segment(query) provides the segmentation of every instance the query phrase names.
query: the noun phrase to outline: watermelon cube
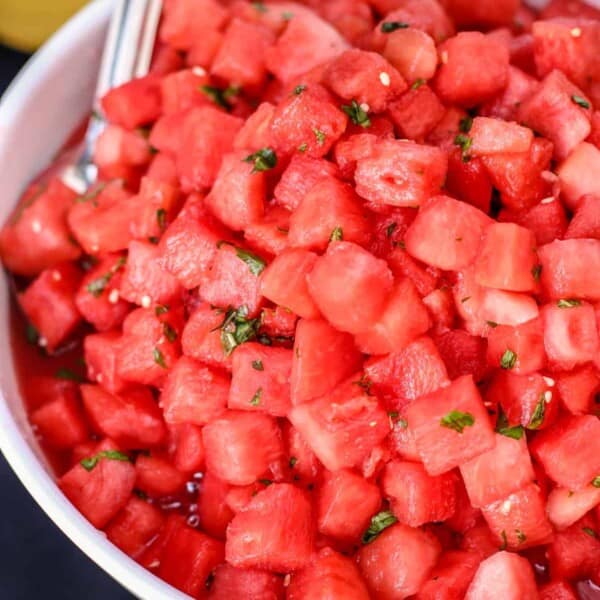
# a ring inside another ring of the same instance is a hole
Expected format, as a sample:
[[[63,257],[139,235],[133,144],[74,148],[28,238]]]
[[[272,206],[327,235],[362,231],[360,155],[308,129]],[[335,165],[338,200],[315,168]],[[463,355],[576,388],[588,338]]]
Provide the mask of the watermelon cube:
[[[432,570],[428,579],[421,588],[416,596],[416,600],[450,600],[464,596],[474,576],[480,561],[479,557],[474,553],[458,550],[450,550],[443,553],[436,567]]]
[[[448,104],[456,104],[466,107],[474,106],[490,99],[503,90],[508,80],[509,54],[507,48],[497,41],[479,32],[469,31],[460,33],[441,44],[438,50],[440,55],[442,64],[437,73],[435,81],[435,90],[444,102]]]
[[[600,239],[600,195],[596,194],[588,194],[581,197],[578,201],[573,217],[570,221],[564,236],[565,239],[582,238],[591,238]]]
[[[282,573],[299,569],[307,565],[313,552],[314,538],[314,518],[310,500],[305,492],[290,484],[278,483],[269,486],[251,499],[246,508],[235,516],[227,529],[226,550],[226,561],[236,567],[265,569]]]
[[[483,515],[492,531],[496,536],[500,545],[516,550],[521,550],[533,546],[545,544],[551,541],[553,533],[553,529],[546,515],[545,499],[536,483],[530,483],[519,490],[482,508]]]
[[[354,175],[357,193],[367,200],[378,206],[418,207],[432,196],[439,193],[446,177],[448,161],[446,151],[433,146],[417,144],[413,142],[400,140],[379,139],[369,141],[365,155],[357,157],[356,168]],[[372,149],[368,148],[373,143]]]
[[[361,384],[360,374],[340,385],[332,391],[316,400],[297,405],[289,413],[288,418],[327,469],[334,471],[344,468],[351,468],[360,464],[377,444],[381,442],[390,431],[389,418],[376,397],[368,394]]]
[[[418,451],[429,475],[439,475],[451,470],[466,461],[492,448],[495,443],[494,433],[486,410],[471,376],[464,376],[454,381],[450,386],[421,397],[409,405],[406,412],[406,419],[414,431]]]
[[[441,552],[440,544],[433,534],[420,529],[412,528],[399,522],[386,529],[372,542],[359,550],[357,559],[359,567],[370,591],[375,597],[387,599],[402,599],[416,594],[427,579]]]
[[[211,600],[229,600],[233,598],[245,596],[252,600],[271,598],[276,599],[283,598],[283,582],[281,578],[268,572],[255,569],[245,569],[237,568],[225,563],[216,568],[207,597]]]
[[[110,393],[118,393],[126,387],[126,383],[117,373],[117,359],[119,351],[121,339],[121,334],[117,331],[109,332],[86,335],[84,342],[84,356],[87,367],[87,377],[92,382],[96,382]]]
[[[565,417],[551,428],[539,434],[531,444],[532,453],[541,464],[549,477],[560,485],[570,490],[578,491],[589,484],[600,472],[600,422],[597,417],[590,415]]]
[[[230,382],[228,378],[222,374],[204,366],[192,358],[184,356],[177,360],[173,367],[169,372],[160,399],[160,405],[163,411],[165,421],[170,424],[190,423],[200,425],[205,425],[223,413],[226,409]]]
[[[469,150],[470,154],[477,156],[510,153],[520,153],[529,151],[533,142],[534,136],[531,130],[516,123],[495,118],[485,117],[475,117],[468,135],[472,142]]]
[[[482,236],[486,228],[492,221],[487,215],[474,207],[447,196],[436,196],[425,204],[408,230],[405,237],[406,248],[409,254],[429,265],[445,270],[458,270],[469,265],[477,257]]]
[[[276,466],[283,453],[281,430],[275,419],[265,414],[230,410],[204,427],[203,432],[203,440],[206,453],[207,469],[223,481],[235,485],[249,485],[267,473],[272,466]]]
[[[205,472],[205,452],[202,437],[202,429],[198,426],[186,423],[181,425],[171,426],[170,433],[175,447],[173,453],[173,465],[180,471],[193,474],[199,471]]]
[[[435,42],[430,33],[415,26],[412,17],[410,21],[411,27],[398,29],[385,35],[383,42],[383,56],[396,68],[406,81],[412,84],[420,80],[427,81],[433,77],[437,68],[438,56]],[[431,0],[423,3],[433,10],[442,11],[441,6],[435,0],[435,4]],[[402,21],[402,8],[391,13],[385,18],[394,23],[394,15],[398,15]],[[375,31],[375,36],[383,37],[379,31]],[[383,25],[384,20],[379,27]]]
[[[600,503],[600,488],[594,486],[590,484],[576,492],[565,488],[555,487],[548,496],[546,508],[549,520],[557,530],[564,530],[586,515],[590,511]]]
[[[582,196],[589,194],[600,194],[600,183],[593,175],[600,166],[600,149],[588,142],[582,142],[574,148],[569,156],[558,166],[557,171],[561,186],[561,194],[569,208],[576,209]]]
[[[561,71],[555,70],[546,76],[534,94],[520,105],[518,113],[519,120],[525,123],[530,127],[554,143],[554,154],[556,159],[563,160],[588,136],[591,130],[590,124],[592,111],[575,102],[574,98],[581,98],[583,103],[589,103],[584,94],[577,86],[570,82]]]
[[[484,598],[491,600],[537,600],[538,596],[533,569],[527,559],[516,554],[502,551],[489,557],[480,564],[465,597],[466,600],[477,600]]]
[[[540,600],[577,600],[577,597],[570,584],[563,580],[555,580],[546,584],[539,589],[539,596]]]
[[[390,501],[392,510],[399,522],[414,527],[418,527],[426,523],[444,521],[454,514],[456,507],[456,474],[451,472],[436,476],[429,475],[421,463],[393,460],[386,464],[381,481],[382,489],[385,495]]]
[[[594,405],[596,401],[596,395],[600,386],[600,376],[596,368],[591,365],[586,365],[574,371],[558,374],[556,382],[557,390],[560,397],[561,405],[567,409],[571,414],[585,414],[593,412]]]
[[[203,531],[218,539],[225,539],[227,526],[232,520],[234,513],[225,502],[225,500],[231,488],[228,484],[219,479],[209,471],[205,471],[199,488],[198,505],[198,513]]]
[[[350,470],[344,469],[336,472],[324,471],[321,485],[318,489],[317,516],[318,531],[326,536],[351,543],[357,543],[368,527],[372,516],[378,512],[381,504],[381,493],[377,485],[369,482],[361,476]]]
[[[94,448],[90,456],[85,458],[94,459],[96,465],[89,469],[78,463],[69,470],[58,480],[58,484],[63,493],[96,528],[103,528],[127,505],[134,487],[136,476],[134,466],[127,460],[109,458],[115,451],[121,456],[126,456],[119,452],[118,446],[109,439],[105,439]],[[96,458],[104,452],[108,455]]]
[[[466,0],[445,0],[443,3],[448,13],[455,23],[462,28],[472,27],[491,28],[512,25],[519,6],[519,2],[515,0],[484,0],[474,4]]]
[[[496,442],[494,447],[460,466],[460,469],[471,504],[476,508],[480,508],[506,497],[522,488],[533,481],[535,477],[525,437],[516,439],[500,434],[495,434]]]
[[[313,556],[310,563],[300,571],[294,574],[288,587],[286,593],[287,600],[302,600],[322,598],[344,598],[344,600],[369,600],[370,596],[364,581],[354,562],[349,558],[326,546]]]
[[[143,454],[137,457],[135,466],[136,470],[136,487],[153,497],[165,497],[177,495],[184,487],[187,479],[186,475],[174,467],[170,460],[160,455],[155,455],[145,456]]]
[[[57,448],[71,448],[86,441],[88,437],[88,427],[80,403],[77,398],[69,394],[63,394],[32,412],[30,416],[30,420],[41,440],[51,446]]]
[[[393,284],[393,277],[385,261],[378,259],[358,245],[348,242],[341,241],[330,244],[325,254],[317,260],[313,269],[307,276],[309,291],[315,302],[326,319],[337,329],[351,333],[359,333],[368,330],[377,320],[384,306]],[[356,304],[356,298],[361,298],[360,304]]]
[[[228,408],[249,411],[261,411],[274,416],[285,417],[291,407],[290,394],[290,377],[292,368],[293,354],[292,350],[279,347],[271,347],[249,341],[237,348],[233,355],[231,388],[229,389]]]

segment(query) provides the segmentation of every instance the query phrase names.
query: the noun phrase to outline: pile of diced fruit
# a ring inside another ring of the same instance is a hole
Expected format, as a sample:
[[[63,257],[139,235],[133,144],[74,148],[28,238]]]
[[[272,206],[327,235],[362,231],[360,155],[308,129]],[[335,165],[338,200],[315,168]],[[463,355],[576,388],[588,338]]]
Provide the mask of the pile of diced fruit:
[[[315,0],[302,3],[199,0],[167,1],[151,74],[110,91],[100,102],[107,125],[94,150],[100,180],[82,197],[49,174],[31,185],[0,235],[0,255],[14,278],[18,300],[42,363],[61,366],[53,373],[29,372],[23,385],[39,440],[59,460],[58,485],[75,506],[118,547],[168,582],[197,599],[359,600],[380,599],[563,600],[600,597],[600,305],[600,109],[600,12],[576,0],[553,0],[541,13],[512,0]]]

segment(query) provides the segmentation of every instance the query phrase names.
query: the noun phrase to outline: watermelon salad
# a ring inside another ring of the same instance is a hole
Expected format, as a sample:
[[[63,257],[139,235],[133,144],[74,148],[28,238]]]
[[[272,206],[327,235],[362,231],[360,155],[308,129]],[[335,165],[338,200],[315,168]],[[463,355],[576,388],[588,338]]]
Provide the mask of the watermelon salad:
[[[0,255],[14,282],[16,300],[12,342],[31,423],[56,471],[58,486],[83,515],[123,552],[192,598],[267,600],[453,600],[563,600],[600,598],[600,12],[576,0],[554,0],[540,13],[514,0],[314,0],[303,3],[200,0],[168,0],[150,74],[110,91],[100,103],[106,126],[94,149],[99,181],[80,197],[51,172],[32,183],[0,233]]]

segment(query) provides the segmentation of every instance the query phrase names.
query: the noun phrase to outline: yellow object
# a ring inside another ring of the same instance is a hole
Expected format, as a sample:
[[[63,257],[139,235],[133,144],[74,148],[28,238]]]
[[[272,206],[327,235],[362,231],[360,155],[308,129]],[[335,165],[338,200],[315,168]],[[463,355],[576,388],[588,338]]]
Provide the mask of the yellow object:
[[[26,52],[31,52],[39,46],[73,14],[86,3],[86,0],[0,0],[0,42]]]

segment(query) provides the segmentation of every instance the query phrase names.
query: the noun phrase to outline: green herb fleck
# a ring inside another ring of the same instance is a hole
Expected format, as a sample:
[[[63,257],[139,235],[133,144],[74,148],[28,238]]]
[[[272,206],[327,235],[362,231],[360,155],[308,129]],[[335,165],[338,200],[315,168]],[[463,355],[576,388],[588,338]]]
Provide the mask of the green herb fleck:
[[[125,265],[126,261],[125,257],[120,257],[113,267],[106,273],[87,284],[86,290],[95,297],[100,297],[115,274]]]
[[[563,309],[576,307],[581,305],[581,301],[580,300],[572,299],[560,299],[557,303],[558,308],[563,308]]]
[[[397,21],[388,21],[382,23],[380,28],[383,33],[390,33],[395,31],[399,29],[404,29],[409,28],[409,24],[405,22]]]
[[[466,135],[461,133],[455,137],[454,144],[460,147],[462,152],[462,158],[463,162],[468,162],[470,159],[468,152],[470,150],[472,143],[472,138]]]
[[[534,267],[532,267],[532,276],[537,283],[540,279],[541,274],[542,270],[542,265],[538,264],[539,265],[534,265]]]
[[[25,336],[28,343],[32,345],[37,345],[40,337],[39,333],[35,327],[31,323],[27,323],[25,330]]]
[[[308,147],[308,145],[307,143],[303,143],[298,147],[298,151],[302,153],[305,153]]]
[[[459,128],[460,132],[465,133],[463,134],[469,133],[472,127],[473,123],[473,118],[470,116],[466,116],[459,121]]]
[[[473,427],[475,420],[472,414],[454,410],[441,418],[440,423],[441,426],[451,429],[461,434],[463,433],[465,427]]]
[[[267,171],[273,168],[277,165],[277,157],[275,151],[269,147],[265,147],[250,155],[243,159],[244,162],[255,164],[254,165],[251,173]]]
[[[416,90],[427,83],[425,79],[421,78],[419,78],[415,80],[411,86],[412,91],[413,90]]]
[[[502,435],[516,440],[520,440],[523,436],[524,432],[524,428],[520,425],[514,426],[510,426],[506,415],[502,409],[502,407],[499,407],[499,412],[495,430]]]
[[[364,373],[359,380],[352,383],[362,388],[367,394],[371,393],[372,382]]]
[[[251,362],[253,369],[257,370],[258,371],[264,371],[264,366],[262,360],[255,360]]]
[[[326,138],[326,134],[322,131],[318,129],[314,128],[313,127],[313,132],[316,138],[318,146],[323,146],[325,143]]]
[[[84,381],[81,376],[70,369],[62,367],[58,369],[55,373],[55,378],[58,379],[78,382]]]
[[[224,351],[227,356],[231,354],[236,347],[248,341],[257,337],[257,333],[260,326],[260,319],[248,319],[248,310],[246,306],[241,306],[236,310],[230,309],[226,314],[224,321],[217,329],[221,329],[221,343]]]
[[[526,536],[521,530],[517,529],[515,530],[519,544],[523,544],[526,540],[527,538]]]
[[[408,422],[406,419],[402,418],[401,418],[396,421],[396,426],[400,428],[401,429],[407,429],[408,427]]]
[[[198,89],[203,93],[217,105],[227,110],[231,109],[231,105],[229,99],[240,94],[241,89],[238,87],[230,86],[224,90],[210,85],[203,85]]]
[[[153,350],[153,358],[155,363],[164,369],[168,368],[166,364],[165,359],[163,354],[159,348],[155,347]]]
[[[164,230],[166,226],[166,210],[163,208],[161,208],[156,211],[156,217],[158,226],[160,230],[161,231],[165,231]]]
[[[515,365],[517,360],[517,354],[511,350],[507,348],[503,354],[500,361],[500,365],[502,369],[508,370],[512,369]]]
[[[254,395],[250,401],[251,406],[259,406],[262,393],[262,388],[259,388]]]
[[[294,17],[294,13],[293,13],[289,11],[286,11],[282,12],[281,16],[284,21],[288,21],[290,20]]]
[[[391,511],[387,510],[388,511],[382,511],[372,517],[368,528],[362,537],[362,544],[368,544],[374,541],[383,531],[397,522],[397,519]]]
[[[299,95],[307,89],[307,87],[305,84],[301,84],[296,86],[293,91],[294,95]]]
[[[350,105],[342,105],[341,107],[343,112],[351,119],[353,123],[362,127],[367,128],[371,126],[371,121],[368,114],[356,100],[352,100]]]
[[[466,296],[468,297],[464,297],[461,299],[461,303],[464,303],[471,299],[471,296]]]
[[[165,314],[169,312],[169,306],[167,305],[156,305],[155,310],[155,312],[156,316],[160,316]]]
[[[541,394],[535,408],[528,425],[526,426],[530,429],[539,429],[542,424],[543,424],[545,416],[545,393],[541,393]]]
[[[251,273],[257,276],[260,275],[265,268],[266,264],[261,258],[250,252],[246,250],[235,247],[237,257],[247,264]]]
[[[592,480],[591,485],[597,488],[600,488],[600,476],[597,476]]]
[[[119,461],[126,462],[130,462],[129,456],[119,451],[115,450],[104,450],[106,451],[101,451],[91,457],[85,458],[80,461],[81,466],[87,471],[93,470],[101,459],[106,459]]]
[[[596,538],[598,538],[598,534],[592,528],[588,527],[584,527],[582,528],[583,532],[584,532],[591,537]]]
[[[341,227],[337,227],[335,228],[334,228],[330,236],[329,242],[337,241],[342,241],[343,239],[343,231]]]
[[[92,190],[81,196],[76,199],[76,202],[81,203],[85,203],[91,201],[93,206],[98,207],[97,198],[106,187],[108,183],[101,183],[96,185]]]
[[[164,324],[163,322],[163,332],[168,341],[172,343],[176,340],[178,336],[176,331],[170,324],[165,322]]]
[[[490,320],[486,321],[486,322],[489,327],[494,328],[498,327],[498,323],[493,321],[488,321]]]
[[[590,103],[584,98],[578,95],[572,95],[571,100],[577,105],[585,109],[590,109],[591,107]]]
[[[508,545],[508,544],[506,532],[505,530],[502,530],[501,535],[502,539],[502,543],[499,549],[501,551],[505,551]]]
[[[397,224],[396,222],[392,222],[391,224],[387,226],[385,230],[386,236],[387,238],[391,238],[391,237],[397,228]]]
[[[261,13],[265,13],[267,12],[267,8],[264,4],[263,2],[252,2],[252,5],[257,11]]]

